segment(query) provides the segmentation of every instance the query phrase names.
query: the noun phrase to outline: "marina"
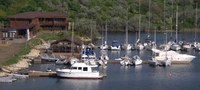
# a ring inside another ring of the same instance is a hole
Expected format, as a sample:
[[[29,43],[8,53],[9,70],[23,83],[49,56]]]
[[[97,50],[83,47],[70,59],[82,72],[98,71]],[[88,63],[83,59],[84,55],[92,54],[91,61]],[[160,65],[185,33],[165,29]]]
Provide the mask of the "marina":
[[[111,50],[107,50],[101,51],[98,47],[93,49],[97,57],[100,57],[102,52],[107,54],[109,58],[106,67],[98,66],[97,69],[106,76],[102,79],[98,80],[78,79],[65,79],[57,77],[55,72],[57,68],[64,68],[62,67],[70,68],[70,66],[55,64],[55,62],[43,62],[32,64],[29,68],[30,72],[29,73],[29,78],[21,80],[14,81],[12,87],[8,84],[1,84],[0,86],[1,90],[12,90],[12,88],[16,88],[22,90],[28,89],[33,90],[34,83],[37,83],[37,89],[42,89],[43,86],[48,86],[47,90],[48,89],[55,90],[59,87],[63,89],[86,89],[94,90],[99,89],[114,89],[118,90],[125,89],[132,89],[134,88],[139,90],[148,89],[152,90],[159,89],[163,89],[163,88],[180,90],[181,89],[189,89],[198,90],[199,82],[200,81],[198,77],[200,70],[199,64],[200,64],[199,60],[200,56],[198,51],[194,50],[188,51],[177,51],[180,53],[193,55],[197,57],[189,63],[172,62],[171,66],[164,67],[162,66],[151,66],[148,61],[152,58],[153,52],[148,50],[127,50],[129,51],[124,50],[116,51]],[[133,66],[124,66],[120,65],[120,61],[115,59],[123,56],[127,55],[132,58],[136,55],[140,56],[142,60],[142,65]],[[108,45],[110,45],[113,39],[117,39],[111,37],[115,36],[118,37],[119,43],[125,41],[119,37],[124,37],[119,33],[115,33],[111,32],[113,33],[108,33],[108,37],[112,40],[108,40]],[[101,40],[94,42],[95,45],[101,45]],[[163,43],[162,38],[158,38],[157,43]],[[192,33],[188,33],[187,37],[192,37]],[[144,38],[145,33],[141,33],[141,38]],[[135,33],[129,33],[130,38]],[[111,83],[116,87],[112,87],[108,84]],[[25,87],[19,87],[23,84],[25,84]],[[162,36],[163,33],[157,34]],[[132,39],[129,39],[130,43]],[[49,83],[43,83],[47,81]],[[141,85],[146,87],[140,87]],[[191,82],[196,82],[192,84]],[[118,87],[122,85],[122,87]],[[80,86],[73,86],[78,85]],[[35,72],[32,71],[35,70]],[[159,85],[159,87],[156,86]],[[187,38],[190,39],[192,38]]]

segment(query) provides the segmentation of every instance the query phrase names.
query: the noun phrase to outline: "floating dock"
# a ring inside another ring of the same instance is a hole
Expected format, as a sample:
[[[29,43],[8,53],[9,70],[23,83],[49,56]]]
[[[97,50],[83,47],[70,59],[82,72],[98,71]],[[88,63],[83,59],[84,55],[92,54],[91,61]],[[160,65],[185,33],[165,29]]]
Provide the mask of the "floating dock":
[[[39,71],[31,70],[33,71],[29,71],[28,74],[30,77],[51,77],[56,76],[56,72],[54,71]]]

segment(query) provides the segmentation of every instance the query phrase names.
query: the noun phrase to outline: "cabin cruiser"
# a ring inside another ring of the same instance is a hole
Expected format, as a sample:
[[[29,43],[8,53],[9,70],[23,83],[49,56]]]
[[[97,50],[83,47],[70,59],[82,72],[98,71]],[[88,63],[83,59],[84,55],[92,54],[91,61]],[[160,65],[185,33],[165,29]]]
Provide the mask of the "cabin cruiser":
[[[121,46],[119,42],[115,40],[112,42],[112,45],[110,47],[111,50],[121,50]]]
[[[172,63],[190,63],[195,57],[196,56],[185,54],[181,54],[171,50],[169,51],[163,51],[156,49],[152,49],[152,50],[155,54],[155,59],[158,60],[163,61],[161,60],[166,60],[166,58],[170,59]]]
[[[96,54],[93,50],[93,49],[89,47],[85,47],[87,48],[84,48],[81,54],[81,60],[87,64],[94,65],[96,65],[96,61],[97,57],[96,59]]]
[[[64,78],[77,79],[99,79],[103,78],[103,74],[102,76],[99,71],[93,69],[95,68],[95,67],[88,65],[84,63],[80,63],[76,62],[78,63],[74,63],[71,67],[70,69],[56,69],[56,72],[57,76]]]

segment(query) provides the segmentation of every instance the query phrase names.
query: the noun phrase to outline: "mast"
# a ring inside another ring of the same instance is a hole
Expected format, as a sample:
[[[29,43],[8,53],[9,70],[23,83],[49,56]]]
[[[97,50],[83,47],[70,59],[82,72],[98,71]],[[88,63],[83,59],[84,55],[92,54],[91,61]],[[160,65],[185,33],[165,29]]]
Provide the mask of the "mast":
[[[165,42],[167,45],[167,35],[166,24],[165,17],[166,19],[165,14],[165,8],[166,4],[165,6],[165,0],[164,1],[164,30],[166,31],[165,34],[166,35]]]
[[[140,40],[140,30],[141,18],[140,11],[140,7],[141,5],[140,0],[139,1],[139,34],[138,32],[139,36],[138,34],[138,40]]]
[[[173,29],[173,22],[174,12],[174,8],[173,10],[174,6],[174,1],[172,0],[172,8],[171,21],[171,30],[174,30]],[[172,31],[171,32],[170,38],[172,38]]]
[[[175,43],[179,42],[178,41],[178,3],[177,1],[176,10],[176,40],[175,38],[176,42]]]
[[[149,21],[148,34],[148,38],[150,38],[150,34],[151,24],[151,0],[149,0]]]
[[[195,15],[196,13],[195,18],[195,38],[194,39],[196,43],[196,38],[197,34],[196,36],[197,26],[197,18],[198,20],[197,13],[198,3],[197,2],[195,3],[196,5],[195,13],[196,11]]]
[[[92,30],[93,32],[92,24],[92,20],[90,23],[90,32],[91,42],[92,44],[92,36],[93,38],[92,34],[93,33]]]
[[[105,39],[105,45],[107,41],[107,21],[106,19],[106,23],[105,30],[106,28],[105,36],[106,34]]]
[[[71,39],[72,37],[71,48],[71,52],[72,56],[71,54],[72,58],[74,55],[74,47],[73,49],[74,45],[74,22],[72,22],[72,34]]]
[[[125,43],[127,46],[128,42],[128,9],[127,7],[127,11],[126,15],[127,13],[126,17],[127,21],[126,19],[126,25],[125,29],[126,35]]]

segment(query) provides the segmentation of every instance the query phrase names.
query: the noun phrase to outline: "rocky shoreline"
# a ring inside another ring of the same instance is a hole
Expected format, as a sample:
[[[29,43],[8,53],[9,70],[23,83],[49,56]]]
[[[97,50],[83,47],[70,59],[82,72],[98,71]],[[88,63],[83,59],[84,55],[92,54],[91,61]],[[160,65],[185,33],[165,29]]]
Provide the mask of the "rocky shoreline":
[[[12,65],[6,66],[2,66],[0,69],[1,69],[0,73],[0,77],[4,76],[8,76],[10,74],[16,73],[20,70],[24,69],[29,68],[30,62],[33,58],[38,57],[40,53],[40,50],[34,48],[28,53],[30,54],[25,55],[21,58],[22,59],[18,61],[18,63]]]

